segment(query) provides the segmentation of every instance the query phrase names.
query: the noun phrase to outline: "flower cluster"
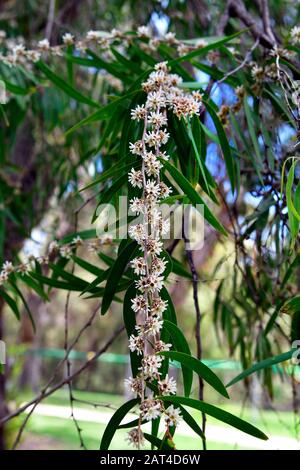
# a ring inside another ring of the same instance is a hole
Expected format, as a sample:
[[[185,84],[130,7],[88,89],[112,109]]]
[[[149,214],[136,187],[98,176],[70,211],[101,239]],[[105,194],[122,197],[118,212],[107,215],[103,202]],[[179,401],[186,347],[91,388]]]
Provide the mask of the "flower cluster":
[[[45,254],[39,256],[29,255],[26,261],[22,262],[15,266],[9,261],[5,261],[0,272],[0,286],[8,281],[10,274],[14,273],[19,273],[23,275],[35,269],[35,264],[46,265],[55,257],[60,256],[67,259],[71,259],[74,249],[82,246],[86,244],[88,250],[91,252],[97,253],[104,244],[111,244],[113,240],[110,236],[99,238],[86,242],[77,235],[70,243],[62,244],[55,240],[49,244],[46,254]]]
[[[132,308],[136,315],[137,323],[135,333],[129,337],[129,349],[141,357],[141,366],[137,377],[127,379],[126,384],[131,391],[140,397],[140,422],[153,420],[164,414],[167,427],[179,424],[180,416],[178,410],[171,407],[164,409],[163,402],[151,394],[147,394],[147,384],[155,383],[159,395],[176,394],[176,381],[171,377],[162,375],[161,369],[163,358],[159,353],[169,350],[173,346],[163,342],[160,338],[163,322],[162,317],[169,304],[161,296],[167,262],[162,254],[163,250],[162,236],[169,232],[169,224],[163,217],[159,207],[160,202],[171,194],[171,189],[160,178],[160,172],[164,161],[169,158],[164,148],[170,137],[167,128],[167,110],[171,111],[180,119],[187,119],[199,113],[202,105],[200,92],[188,93],[179,88],[181,77],[170,72],[166,62],[157,64],[142,86],[147,95],[146,103],[138,106],[131,111],[131,119],[143,122],[143,133],[140,139],[130,144],[130,152],[141,159],[141,169],[132,169],[129,174],[129,181],[132,186],[141,190],[141,195],[130,200],[130,210],[139,216],[139,222],[129,227],[129,234],[139,244],[140,254],[131,261],[131,266],[137,277],[135,283],[138,294],[132,300]],[[144,441],[142,432],[140,428],[129,431],[128,440],[134,445],[142,445]]]
[[[78,40],[72,34],[67,32],[63,35],[61,44],[52,46],[47,38],[42,39],[35,44],[33,48],[26,48],[21,40],[18,44],[14,39],[6,38],[6,32],[0,29],[0,46],[6,47],[6,53],[0,53],[0,60],[7,65],[14,66],[28,62],[28,63],[37,62],[43,57],[49,55],[58,56],[62,56],[66,48],[71,47],[80,52],[84,52],[89,48],[94,45],[98,47],[109,54],[111,45],[115,46],[119,44],[123,47],[130,46],[135,39],[139,39],[141,48],[146,51],[152,53],[157,50],[161,44],[165,44],[175,47],[179,56],[186,54],[190,51],[207,46],[206,40],[201,39],[192,44],[186,42],[182,40],[177,39],[174,33],[169,32],[159,37],[153,37],[151,28],[146,26],[140,26],[137,30],[136,35],[134,35],[114,29],[109,32],[94,30],[88,31],[84,37]]]

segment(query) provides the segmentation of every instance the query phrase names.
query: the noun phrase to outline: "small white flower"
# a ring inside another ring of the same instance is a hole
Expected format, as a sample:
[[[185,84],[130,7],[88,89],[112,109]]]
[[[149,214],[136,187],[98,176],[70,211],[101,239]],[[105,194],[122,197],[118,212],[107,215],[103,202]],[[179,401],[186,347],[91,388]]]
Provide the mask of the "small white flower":
[[[151,269],[153,273],[158,274],[162,274],[165,270],[167,263],[167,261],[163,258],[154,257],[151,264]]]
[[[139,377],[134,377],[136,378],[131,377],[124,380],[125,387],[132,392],[137,394],[140,396],[142,395],[143,387],[143,382],[141,378]]]
[[[291,42],[294,46],[295,45],[300,43],[300,28],[299,26],[295,26],[291,29],[290,34]]]
[[[169,197],[172,191],[172,188],[168,187],[164,182],[160,182],[160,196],[161,198],[165,198]]]
[[[131,300],[132,304],[131,309],[136,313],[146,313],[148,310],[148,306],[144,296],[142,295],[138,295],[133,299]]]
[[[43,51],[46,52],[50,50],[50,45],[49,40],[45,38],[45,39],[39,41],[38,44],[38,48]]]
[[[167,125],[167,117],[163,114],[161,112],[155,111],[156,112],[151,112],[148,118],[149,125],[150,124],[151,124],[156,127],[162,127]]]
[[[141,372],[142,370],[144,374],[148,379],[158,378],[160,374],[159,371],[160,368],[162,363],[162,358],[161,356],[153,355],[148,355],[142,359],[142,365],[140,368]]]
[[[137,33],[139,37],[146,38],[150,38],[152,35],[151,28],[147,26],[139,26],[137,30]]]
[[[83,244],[83,240],[79,237],[81,236],[76,236],[78,237],[74,237],[71,243],[71,244],[76,246],[77,247],[82,246]]]
[[[168,302],[162,299],[161,297],[157,296],[152,300],[151,310],[151,314],[161,315],[167,308],[168,306]]]
[[[92,30],[88,31],[86,37],[87,41],[97,41],[97,40],[102,38],[102,34],[101,31],[97,31]]]
[[[172,344],[168,343],[165,343],[161,340],[159,340],[155,342],[154,347],[155,352],[168,351],[172,348]]]
[[[70,245],[63,245],[62,247],[61,245],[59,252],[60,250],[60,255],[65,258],[70,259],[72,255],[72,249]]]
[[[143,153],[143,142],[140,140],[139,140],[134,143],[129,143],[130,152],[134,154],[139,155],[141,156]]]
[[[155,181],[148,180],[145,187],[145,193],[146,197],[153,200],[158,198],[160,194],[160,186],[158,183],[157,185]]]
[[[75,41],[75,40],[74,36],[70,33],[65,33],[62,37],[63,43],[66,45],[73,45]]]
[[[144,213],[145,211],[145,207],[144,200],[143,200],[136,197],[131,200],[130,201],[130,211],[137,214]]]
[[[145,443],[144,436],[142,430],[139,428],[135,428],[131,430],[130,430],[127,435],[126,440],[135,447],[138,448],[141,446],[143,446]]]
[[[148,421],[153,420],[157,418],[161,415],[162,411],[162,406],[161,402],[150,397],[143,401],[140,406],[140,409],[142,417]]]
[[[158,385],[159,389],[161,395],[169,395],[176,394],[177,388],[176,382],[173,378],[166,375],[165,379],[161,380],[158,381]]]
[[[146,230],[144,225],[139,223],[130,227],[129,228],[128,232],[131,238],[135,239],[137,242],[141,244],[145,239],[146,237]]]
[[[8,275],[12,273],[14,271],[14,267],[12,263],[13,262],[5,261],[2,266],[2,272],[7,273]]]
[[[170,405],[165,411],[165,421],[168,427],[169,426],[178,426],[181,420],[181,415],[179,410],[172,405]]]
[[[129,339],[129,346],[128,346],[131,352],[137,352],[138,355],[142,355],[143,353],[144,348],[145,344],[144,345],[144,340],[141,336],[137,336],[131,335]]]
[[[148,239],[146,245],[146,247],[149,252],[154,255],[160,255],[163,249],[163,245],[162,241],[154,239]],[[143,250],[143,247],[142,248]]]
[[[134,258],[130,263],[131,267],[134,269],[134,273],[138,275],[145,275],[146,273],[146,267],[147,265],[144,258],[142,257],[137,257],[139,258]]]
[[[157,317],[149,317],[145,322],[145,324],[141,325],[136,325],[136,329],[140,335],[153,336],[159,333],[163,326],[163,321],[158,319]]]
[[[153,92],[149,93],[147,98],[146,107],[149,108],[156,110],[158,108],[165,107],[166,105],[166,100],[162,93],[160,92]]]
[[[146,114],[146,110],[144,105],[137,105],[137,107],[131,110],[131,119],[136,120],[140,120],[145,118]]]

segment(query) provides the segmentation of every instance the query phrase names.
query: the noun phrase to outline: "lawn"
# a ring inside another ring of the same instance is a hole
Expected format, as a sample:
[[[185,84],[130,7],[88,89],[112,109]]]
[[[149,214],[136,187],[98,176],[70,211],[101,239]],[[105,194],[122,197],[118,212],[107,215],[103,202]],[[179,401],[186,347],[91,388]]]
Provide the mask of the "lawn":
[[[72,420],[66,417],[48,416],[39,413],[33,415],[29,421],[25,436],[24,445],[32,439],[38,443],[38,437],[49,438],[49,443],[44,445],[53,447],[58,446],[63,449],[78,449],[78,436]],[[272,410],[254,411],[245,407],[242,417],[261,429],[270,437],[295,438],[294,421],[293,413],[288,411],[280,412],[280,416]],[[228,436],[232,432],[232,428],[208,417],[208,428],[209,432],[208,449],[235,449],[254,448],[256,443],[244,446],[246,436],[242,433],[233,436],[232,442],[228,442]],[[88,449],[98,449],[101,438],[106,425],[104,422],[91,422],[81,418],[80,423],[85,444]],[[99,394],[84,392],[76,392],[75,396],[81,400],[102,403],[107,403],[116,408],[123,402],[123,397],[119,395]],[[201,443],[200,438],[186,432],[182,434],[179,427],[176,437],[176,445],[178,450],[194,450],[201,449]],[[68,396],[67,391],[61,390],[42,402],[47,405],[54,405],[63,409],[68,413]],[[112,442],[111,449],[121,450],[129,448],[126,442],[126,430],[118,430]],[[96,409],[84,403],[76,402],[76,407],[86,411],[90,414],[95,409],[94,413],[109,413],[113,411],[100,407]],[[232,413],[240,414],[240,406],[231,404],[221,407]],[[201,423],[199,413],[190,410],[199,423]],[[218,431],[219,438],[214,441],[214,430]],[[220,437],[220,430],[224,433],[224,443]],[[28,395],[24,397],[24,401],[28,400]],[[107,415],[107,422],[110,416]]]

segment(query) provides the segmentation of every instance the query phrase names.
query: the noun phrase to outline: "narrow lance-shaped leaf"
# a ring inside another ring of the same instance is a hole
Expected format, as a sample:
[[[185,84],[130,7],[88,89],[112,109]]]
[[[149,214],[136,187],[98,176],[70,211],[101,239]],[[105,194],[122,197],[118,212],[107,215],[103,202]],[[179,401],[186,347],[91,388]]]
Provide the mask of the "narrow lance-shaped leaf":
[[[139,401],[139,399],[132,399],[121,406],[114,414],[108,423],[103,434],[100,446],[100,450],[108,450],[113,437],[118,428],[119,425],[123,419],[127,414]]]
[[[229,398],[228,392],[225,387],[221,381],[211,370],[211,369],[204,364],[199,360],[187,354],[181,352],[173,351],[164,351],[159,353],[159,354],[179,362],[194,371],[208,383],[217,391],[222,395],[227,398]]]
[[[204,217],[211,226],[221,233],[227,236],[227,232],[223,226],[216,218],[212,213],[201,197],[197,192],[191,185],[187,179],[182,175],[178,169],[167,161],[161,160],[164,165],[165,169],[167,169],[176,182],[181,188],[190,200],[195,206],[200,205],[204,206]]]
[[[247,434],[251,435],[255,437],[263,440],[267,440],[268,438],[263,432],[251,424],[234,415],[215,406],[202,401],[180,396],[159,396],[158,399],[176,404],[185,405],[198,410],[204,413],[217,419],[218,420],[236,428]]]
[[[124,250],[120,253],[110,271],[106,284],[104,292],[103,297],[101,312],[102,316],[106,313],[110,306],[118,286],[120,280],[131,257],[136,249],[137,245],[135,241],[133,241],[128,245],[126,246]]]
[[[252,374],[259,371],[273,366],[279,363],[289,360],[292,356],[295,351],[295,349],[292,350],[266,359],[255,364],[249,368],[245,370],[240,374],[230,381],[226,386],[229,387]]]
[[[164,320],[164,326],[170,335],[172,339],[172,343],[177,352],[182,352],[190,356],[191,356],[191,352],[187,341],[184,335],[178,327],[173,323],[167,320]],[[191,368],[187,366],[183,363],[181,363],[185,396],[189,396],[191,391],[193,379],[193,372]]]

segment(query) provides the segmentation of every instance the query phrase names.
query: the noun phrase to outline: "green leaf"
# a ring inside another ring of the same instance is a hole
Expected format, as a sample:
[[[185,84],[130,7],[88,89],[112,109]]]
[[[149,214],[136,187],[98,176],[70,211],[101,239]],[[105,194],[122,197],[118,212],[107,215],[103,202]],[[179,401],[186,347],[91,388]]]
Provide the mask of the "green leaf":
[[[170,60],[167,64],[172,67],[173,66],[181,62],[188,61],[193,58],[205,55],[211,50],[215,50],[217,49],[224,44],[236,38],[242,34],[247,30],[245,29],[241,31],[236,33],[235,33],[230,36],[226,36],[222,38],[212,42],[206,46],[193,51],[187,54],[183,55],[176,59]]]
[[[268,358],[253,365],[249,368],[245,370],[240,374],[230,381],[225,387],[229,387],[252,374],[259,371],[273,366],[279,363],[289,360],[292,356],[295,351],[296,350],[293,350],[286,352],[279,355]]]
[[[119,425],[123,419],[132,408],[139,403],[139,399],[132,399],[121,406],[114,414],[108,423],[103,434],[100,446],[100,450],[108,450],[110,444]]]
[[[14,314],[19,321],[20,319],[20,314],[16,301],[11,297],[7,293],[2,287],[0,290],[0,295],[8,305],[11,309]]]
[[[300,310],[300,296],[297,296],[287,301],[281,308],[281,312],[284,313],[289,314],[291,315]]]
[[[178,169],[167,161],[161,160],[164,166],[169,172],[176,182],[178,184],[189,199],[195,206],[199,205],[203,205],[204,209],[204,217],[211,226],[221,233],[227,236],[227,232],[223,226],[216,218],[212,213],[201,197],[191,185],[187,179],[180,173]]]
[[[114,263],[109,273],[104,291],[102,305],[101,310],[101,314],[104,315],[109,308],[112,302],[114,296],[117,289],[118,284],[133,254],[137,247],[136,241],[132,241],[131,243],[127,245],[117,258]]]
[[[191,356],[191,352],[187,341],[181,330],[173,323],[167,320],[164,320],[164,326],[167,331],[170,335],[172,339],[172,343],[174,348],[179,352],[185,353],[187,355]],[[185,366],[184,362],[181,363],[182,369],[183,380],[184,386],[184,390],[185,396],[189,396],[191,391],[193,379],[193,372],[190,367]]]
[[[213,107],[209,101],[203,100],[206,109],[210,115],[214,123],[219,139],[227,171],[230,180],[232,192],[234,194],[236,177],[235,174],[235,166],[233,157],[227,138],[226,134],[219,118]]]
[[[235,416],[234,415],[215,406],[202,401],[197,400],[185,397],[177,396],[159,396],[158,399],[176,404],[179,404],[189,406],[217,419],[218,420],[236,428],[245,433],[253,436],[260,439],[264,440],[268,440],[268,437],[261,431],[257,428],[251,424]]]
[[[163,351],[159,353],[159,354],[179,362],[194,371],[208,383],[217,391],[222,395],[227,398],[229,398],[228,392],[223,384],[219,378],[213,373],[211,369],[204,364],[199,360],[187,354],[181,352],[173,351]]]
[[[69,96],[79,102],[95,107],[99,108],[100,106],[99,104],[89,98],[86,97],[80,93],[70,85],[63,79],[57,75],[53,72],[51,70],[45,63],[40,60],[34,64],[44,73],[44,74],[52,83],[62,90]]]
[[[286,187],[286,197],[288,212],[291,234],[293,243],[297,237],[299,230],[300,214],[299,210],[300,200],[299,202],[300,196],[300,186],[298,183],[295,195],[295,204],[294,204],[292,192],[294,180],[294,175],[295,167],[297,162],[292,160],[292,164],[288,173]]]
[[[119,105],[126,107],[126,100],[129,105],[129,99],[136,93],[140,92],[140,90],[134,90],[116,99],[104,106],[100,109],[87,117],[80,121],[67,131],[64,135],[67,135],[84,126],[101,120],[105,120],[110,118],[116,107],[121,106]]]

